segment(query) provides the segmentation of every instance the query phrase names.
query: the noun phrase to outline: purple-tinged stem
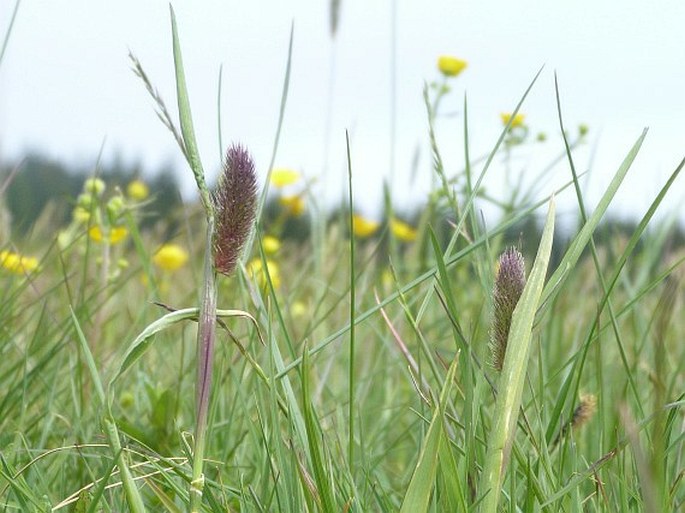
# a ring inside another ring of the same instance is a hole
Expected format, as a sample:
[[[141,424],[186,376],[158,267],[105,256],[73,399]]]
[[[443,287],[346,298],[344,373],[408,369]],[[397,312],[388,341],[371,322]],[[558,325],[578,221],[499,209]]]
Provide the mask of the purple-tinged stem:
[[[190,512],[199,513],[204,485],[204,479],[203,468],[212,374],[213,357],[216,333],[216,307],[217,303],[216,278],[213,262],[212,244],[214,229],[214,220],[213,216],[208,219],[207,234],[207,248],[205,253],[203,294],[198,322],[196,402],[196,423],[193,462],[193,472],[190,490]]]

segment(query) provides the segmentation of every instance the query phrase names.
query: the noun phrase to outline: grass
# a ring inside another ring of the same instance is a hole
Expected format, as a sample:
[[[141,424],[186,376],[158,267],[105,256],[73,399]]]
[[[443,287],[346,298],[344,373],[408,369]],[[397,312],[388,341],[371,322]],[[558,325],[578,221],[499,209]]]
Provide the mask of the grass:
[[[36,269],[2,269],[0,396],[0,504],[3,511],[196,511],[223,512],[378,511],[382,512],[497,511],[676,511],[685,505],[683,407],[685,403],[685,325],[681,318],[683,248],[672,248],[652,217],[683,167],[680,162],[629,238],[595,239],[596,231],[647,135],[644,131],[626,154],[599,203],[590,210],[583,196],[572,155],[576,142],[560,136],[569,170],[568,186],[536,196],[525,190],[515,190],[495,226],[485,227],[478,217],[478,203],[490,201],[480,185],[498,156],[512,152],[521,133],[511,124],[534,83],[534,79],[479,169],[467,157],[463,171],[446,170],[435,138],[438,99],[424,91],[437,186],[427,201],[414,241],[402,241],[386,226],[372,239],[350,238],[356,177],[348,145],[349,197],[346,215],[334,217],[323,232],[314,218],[311,238],[298,242],[284,238],[279,252],[270,255],[261,241],[274,228],[263,215],[237,276],[217,279],[217,343],[206,434],[196,441],[196,334],[206,282],[205,213],[198,205],[187,206],[185,229],[176,237],[191,253],[190,263],[173,273],[151,265],[164,227],[138,232],[137,206],[124,203],[122,217],[131,237],[119,243],[93,241],[82,224],[67,243],[55,240],[56,227],[40,222],[23,245],[41,258]],[[528,281],[513,315],[502,373],[491,365],[489,342],[495,262],[504,248],[517,242],[510,229],[541,213],[548,212],[543,232],[527,233]],[[173,25],[181,130],[177,130],[160,98],[155,98],[166,126],[172,130],[200,184],[204,179],[196,152],[177,30]],[[579,225],[564,248],[555,239],[553,197],[576,193]],[[103,223],[111,201],[106,193],[91,202],[89,223]],[[464,146],[468,154],[468,108],[464,102]],[[289,65],[279,114],[282,120],[288,88]],[[258,212],[275,192],[264,189]],[[565,134],[560,96],[557,90],[561,134]],[[201,495],[191,500],[201,472]],[[254,260],[262,265],[259,273],[249,271]],[[395,210],[388,197],[388,217]]]

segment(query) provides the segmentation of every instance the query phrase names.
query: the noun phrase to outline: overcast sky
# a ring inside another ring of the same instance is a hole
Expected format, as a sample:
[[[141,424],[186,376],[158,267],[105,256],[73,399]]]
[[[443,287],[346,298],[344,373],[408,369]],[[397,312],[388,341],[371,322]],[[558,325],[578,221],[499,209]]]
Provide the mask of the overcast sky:
[[[296,168],[309,177],[319,177],[327,198],[341,198],[345,191],[345,129],[350,130],[356,198],[366,212],[376,214],[382,199],[382,180],[391,175],[392,37],[396,34],[396,136],[393,192],[399,205],[423,200],[431,175],[425,110],[422,97],[423,84],[437,79],[436,58],[447,53],[467,60],[470,66],[452,83],[453,89],[440,108],[453,116],[441,118],[436,126],[449,175],[463,167],[463,99],[468,96],[471,154],[477,156],[492,148],[502,128],[498,113],[512,110],[540,67],[545,69],[522,109],[533,132],[546,131],[549,141],[516,153],[513,168],[536,170],[561,150],[554,92],[554,72],[558,72],[566,125],[574,131],[581,122],[591,127],[587,144],[576,153],[579,170],[593,169],[587,187],[589,198],[595,200],[645,126],[651,130],[620,197],[619,212],[641,214],[685,153],[685,1],[562,2],[532,1],[507,2],[383,0],[342,0],[337,38],[330,37],[328,0],[252,1],[203,0],[174,2],[200,151],[208,174],[215,175],[220,153],[217,132],[217,93],[219,69],[223,64],[222,127],[224,144],[238,140],[251,148],[261,175],[266,175],[276,129],[291,23],[295,26],[290,92],[276,166]],[[192,181],[173,139],[157,119],[149,96],[131,70],[128,52],[134,53],[174,113],[175,97],[168,2],[152,0],[23,0],[0,72],[0,160],[16,159],[31,149],[81,167],[94,164],[103,143],[105,160],[115,155],[153,171],[171,162],[189,191]],[[1,0],[0,29],[4,35],[15,1]],[[498,158],[487,181],[495,191],[502,184],[502,166]],[[570,176],[567,166],[562,165],[546,191]],[[684,181],[678,180],[670,205],[683,201]],[[421,150],[416,180],[410,178],[415,149]]]

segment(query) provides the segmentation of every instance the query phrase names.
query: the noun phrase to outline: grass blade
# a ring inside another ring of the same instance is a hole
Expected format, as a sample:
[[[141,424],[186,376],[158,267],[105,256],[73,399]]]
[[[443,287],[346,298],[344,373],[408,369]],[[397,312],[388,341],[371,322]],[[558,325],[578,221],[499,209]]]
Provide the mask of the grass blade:
[[[179,117],[183,139],[185,152],[184,153],[194,175],[202,201],[205,210],[208,214],[212,212],[212,206],[205,180],[204,173],[195,136],[189,98],[187,90],[179,38],[174,10],[170,4],[170,12],[172,27],[173,48]]]
[[[578,261],[582,252],[588,243],[592,234],[595,230],[621,184],[638,153],[647,133],[646,127],[626,156],[594,211],[579,233],[573,240],[557,268],[549,279],[542,293],[542,306],[549,305],[553,296],[560,290],[559,286],[568,274],[568,270]]]
[[[81,349],[83,351],[87,366],[89,371],[95,388],[96,394],[100,402],[101,407],[106,405],[104,388],[91,351],[80,326],[80,324],[71,306],[70,311],[73,323],[77,334]]]
[[[427,511],[434,486],[438,464],[441,457],[441,451],[450,451],[444,431],[445,411],[446,404],[450,395],[457,367],[458,353],[450,367],[440,394],[439,403],[436,407],[414,471],[399,513],[423,513]],[[446,455],[442,455],[442,459],[447,463]]]

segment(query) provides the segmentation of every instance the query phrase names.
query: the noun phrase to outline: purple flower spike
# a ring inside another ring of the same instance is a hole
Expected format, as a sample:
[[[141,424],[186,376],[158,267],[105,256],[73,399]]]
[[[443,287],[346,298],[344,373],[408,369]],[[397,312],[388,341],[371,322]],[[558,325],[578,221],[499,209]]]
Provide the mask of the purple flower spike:
[[[493,292],[493,318],[491,330],[491,346],[493,365],[498,371],[502,370],[507,347],[507,343],[513,312],[522,294],[526,281],[524,259],[520,252],[511,246],[501,254]]]
[[[257,200],[257,181],[254,163],[247,149],[236,143],[228,149],[226,159],[216,189],[212,195],[212,202],[215,210],[216,224],[213,244],[215,269],[222,274],[229,275],[234,271],[240,254],[252,228],[255,219]]]

